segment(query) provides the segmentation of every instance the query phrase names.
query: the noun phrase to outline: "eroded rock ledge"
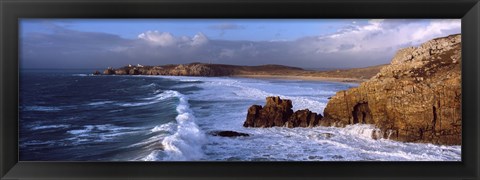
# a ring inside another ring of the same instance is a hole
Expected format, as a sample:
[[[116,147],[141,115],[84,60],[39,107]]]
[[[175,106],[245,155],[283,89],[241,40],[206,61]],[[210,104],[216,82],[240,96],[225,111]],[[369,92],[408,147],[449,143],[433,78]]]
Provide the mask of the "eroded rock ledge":
[[[276,126],[293,128],[294,127],[311,127],[315,126],[320,125],[320,120],[322,119],[322,115],[312,112],[309,109],[299,110],[295,112],[292,109],[292,101],[287,99],[282,99],[277,96],[275,97],[267,97],[265,106],[256,105],[252,105],[248,110],[247,116],[246,120],[243,125],[245,127],[272,127]]]
[[[411,47],[399,50],[392,60],[390,65],[383,67],[378,74],[359,86],[345,91],[339,91],[329,101],[324,111],[325,119],[334,122],[339,126],[360,123],[373,124],[380,128],[384,137],[405,142],[422,142],[451,145],[460,145],[462,140],[461,134],[462,130],[461,103],[461,35],[452,35],[447,37],[430,40],[418,47]]]

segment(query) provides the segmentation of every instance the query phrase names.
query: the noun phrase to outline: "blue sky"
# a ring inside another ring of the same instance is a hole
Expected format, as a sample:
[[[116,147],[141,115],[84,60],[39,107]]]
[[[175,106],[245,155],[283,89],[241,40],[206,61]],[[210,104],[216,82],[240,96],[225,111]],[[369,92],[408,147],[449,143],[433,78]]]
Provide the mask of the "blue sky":
[[[303,67],[326,68],[357,67],[388,63],[396,50],[403,47],[417,45],[430,39],[460,32],[460,20],[442,19],[431,20],[427,19],[386,19],[274,19],[21,19],[20,24],[21,58],[23,68],[94,68],[108,66],[121,66],[127,63],[157,65],[172,63],[187,63],[197,61],[244,65],[279,64]]]
[[[365,19],[355,20],[327,19],[323,20],[301,19],[297,20],[287,19],[224,19],[203,19],[199,20],[195,19],[120,19],[81,19],[77,20],[59,19],[45,19],[41,20],[35,19],[26,19],[21,21],[21,28],[24,34],[33,32],[46,33],[53,33],[54,26],[85,32],[100,32],[117,35],[123,38],[134,39],[140,34],[146,31],[160,30],[163,32],[171,32],[176,36],[189,36],[201,32],[213,39],[222,40],[239,40],[262,41],[293,40],[307,36],[314,36],[334,33],[339,29],[350,24],[356,24],[360,25],[369,22]]]

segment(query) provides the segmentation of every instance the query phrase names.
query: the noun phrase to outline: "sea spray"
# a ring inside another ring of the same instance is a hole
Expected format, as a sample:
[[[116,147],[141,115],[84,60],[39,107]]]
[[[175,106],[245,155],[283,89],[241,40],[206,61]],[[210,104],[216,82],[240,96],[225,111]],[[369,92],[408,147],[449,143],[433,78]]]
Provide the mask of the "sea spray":
[[[356,124],[352,125],[348,125],[344,128],[339,130],[342,132],[346,134],[364,138],[367,139],[377,139],[381,137],[381,131],[373,125],[369,124]]]
[[[205,135],[195,123],[195,118],[188,102],[188,98],[184,95],[176,91],[168,91],[169,93],[173,93],[179,100],[179,104],[176,109],[178,114],[176,118],[177,124],[177,131],[173,135],[165,137],[162,142],[166,156],[162,159],[165,160],[179,161],[192,160],[197,160],[203,157],[202,145],[206,143]]]

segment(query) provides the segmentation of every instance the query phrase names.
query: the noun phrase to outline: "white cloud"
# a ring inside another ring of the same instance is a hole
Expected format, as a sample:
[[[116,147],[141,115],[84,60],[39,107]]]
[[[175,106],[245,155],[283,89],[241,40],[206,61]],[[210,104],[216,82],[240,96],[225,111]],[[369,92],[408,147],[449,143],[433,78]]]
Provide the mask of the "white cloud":
[[[145,41],[153,45],[156,45],[164,47],[176,45],[180,47],[184,47],[186,44],[192,46],[199,46],[208,43],[208,39],[204,34],[200,32],[196,34],[193,38],[186,36],[174,37],[171,33],[167,32],[152,31],[148,31],[138,35],[138,39],[144,40]]]
[[[414,21],[373,19],[375,20],[369,20],[367,24],[362,25],[354,24],[350,24],[341,29],[337,32],[326,36],[318,36],[316,40],[309,41],[307,45],[302,46],[317,53],[328,53],[351,52],[359,52],[380,51],[390,49],[395,50],[401,47],[419,44],[434,38],[444,36],[455,33],[460,33],[461,23],[460,19],[437,20],[425,21],[420,20]]]
[[[202,33],[200,32],[196,34],[192,39],[190,44],[193,46],[197,46],[202,45],[208,43],[208,38]]]
[[[137,38],[142,39],[150,43],[155,45],[166,46],[170,46],[176,43],[176,39],[175,38],[172,34],[167,32],[151,31],[147,31],[147,32],[139,34]]]
[[[424,38],[430,38],[434,36],[444,34],[445,31],[458,30],[462,29],[461,28],[461,21],[459,20],[445,19],[447,20],[440,20],[434,21],[428,25],[428,26],[417,29],[415,33],[412,34],[412,36],[413,40],[418,41],[422,41],[426,39]]]

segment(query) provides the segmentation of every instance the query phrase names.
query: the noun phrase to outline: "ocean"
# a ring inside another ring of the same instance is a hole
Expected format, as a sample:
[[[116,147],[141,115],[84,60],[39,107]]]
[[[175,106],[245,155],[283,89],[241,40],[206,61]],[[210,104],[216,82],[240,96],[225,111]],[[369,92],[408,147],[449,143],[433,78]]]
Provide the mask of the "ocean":
[[[347,83],[270,79],[257,79],[226,77],[137,76],[96,76],[90,75],[93,70],[21,70],[20,76],[19,119],[19,161],[26,161],[265,161],[461,161],[461,146],[448,146],[419,143],[406,143],[384,139],[372,140],[371,135],[375,127],[363,124],[351,125],[344,128],[329,127],[295,128],[276,127],[270,128],[246,128],[242,126],[246,118],[247,110],[253,104],[264,105],[266,96],[278,96],[292,100],[294,111],[307,108],[322,115],[329,97],[333,96],[337,91],[357,86],[359,84]],[[228,130],[251,134],[247,137],[225,137],[213,136],[209,132]]]

